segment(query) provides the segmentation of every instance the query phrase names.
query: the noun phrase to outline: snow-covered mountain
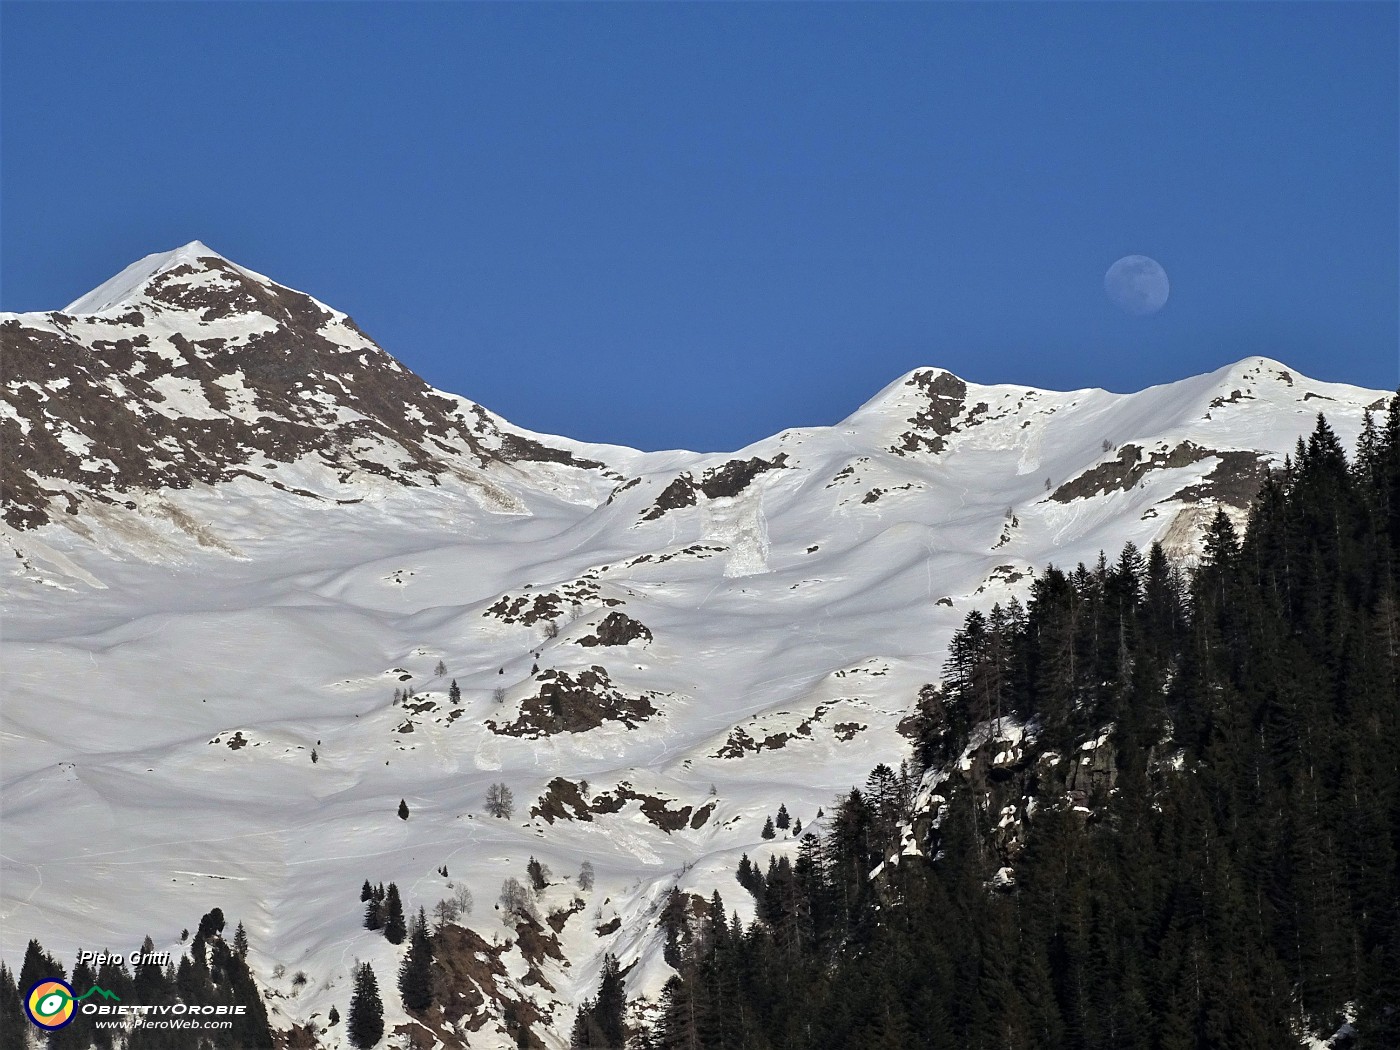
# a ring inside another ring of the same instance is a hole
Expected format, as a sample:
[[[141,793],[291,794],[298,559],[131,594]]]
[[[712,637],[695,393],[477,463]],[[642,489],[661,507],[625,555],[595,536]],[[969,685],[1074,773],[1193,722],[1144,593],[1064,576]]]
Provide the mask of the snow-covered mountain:
[[[788,430],[732,454],[652,453],[528,433],[466,399],[434,390],[378,347],[349,317],[193,244],[142,260],[60,312],[0,315],[3,355],[0,431],[5,540],[14,553],[4,593],[0,956],[16,965],[30,936],[69,960],[78,946],[129,951],[149,932],[163,950],[212,906],[245,923],[278,1026],[323,1025],[332,1004],[345,1015],[354,959],[370,961],[389,988],[402,950],[362,927],[361,882],[396,881],[413,909],[469,885],[477,903],[459,943],[475,988],[442,1036],[471,1031],[471,1046],[506,1045],[504,1003],[524,1003],[546,1045],[559,1046],[607,951],[623,960],[630,995],[655,995],[669,973],[655,932],[660,903],[674,885],[752,913],[732,874],[743,852],[762,863],[793,840],[759,835],[780,802],[809,829],[834,795],[907,751],[900,728],[923,684],[937,680],[947,640],[969,610],[1025,594],[1037,570],[1157,541],[1188,557],[1217,504],[1242,513],[1262,477],[1324,413],[1348,445],[1385,392],[1313,381],[1263,357],[1134,394],[975,385],[934,367],[909,372],[835,426]],[[492,908],[502,884],[534,856],[553,870],[537,934],[524,937]],[[487,817],[483,799],[495,782],[514,791],[513,819]],[[584,859],[598,872],[591,891],[577,886]],[[410,1020],[386,994],[389,1029]]]

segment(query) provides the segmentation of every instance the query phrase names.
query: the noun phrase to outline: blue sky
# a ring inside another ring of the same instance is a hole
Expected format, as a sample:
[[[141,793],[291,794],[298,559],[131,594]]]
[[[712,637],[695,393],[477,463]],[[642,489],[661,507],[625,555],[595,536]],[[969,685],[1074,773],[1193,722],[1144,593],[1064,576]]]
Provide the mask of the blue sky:
[[[232,259],[347,310],[384,347],[426,378],[534,429],[643,447],[735,448],[784,427],[834,422],[910,367],[938,364],[974,381],[1133,390],[1264,352],[1318,378],[1394,388],[1399,347],[1397,10],[1395,3],[779,5],[5,4],[0,9],[0,308],[56,309],[140,256],[199,238]],[[1105,298],[1101,276],[1114,259],[1137,252],[1160,260],[1173,284],[1167,307],[1150,317],[1127,316]]]

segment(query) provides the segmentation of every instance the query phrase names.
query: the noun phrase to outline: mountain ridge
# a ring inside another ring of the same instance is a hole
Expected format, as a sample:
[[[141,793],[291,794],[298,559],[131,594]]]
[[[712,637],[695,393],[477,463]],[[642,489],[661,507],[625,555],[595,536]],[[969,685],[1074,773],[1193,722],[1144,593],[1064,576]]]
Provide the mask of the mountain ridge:
[[[401,484],[435,484],[442,475],[469,473],[512,461],[546,461],[597,469],[602,476],[583,488],[601,492],[603,476],[619,483],[666,464],[719,462],[724,453],[647,452],[533,433],[514,426],[472,401],[431,388],[371,340],[342,312],[236,264],[197,241],[134,263],[60,312],[0,315],[7,346],[5,436],[25,451],[4,481],[9,525],[22,530],[49,521],[48,505],[61,497],[35,490],[37,474],[68,481],[61,496],[73,513],[75,498],[114,503],[117,491],[219,483],[250,472],[277,488],[265,469],[316,455],[339,475],[375,473]],[[985,396],[1008,395],[1074,406],[1086,399],[1101,401],[1100,412],[1168,392],[1192,413],[1196,385],[1215,392],[1220,408],[1263,374],[1291,384],[1293,375],[1280,363],[1255,356],[1200,376],[1122,396],[1093,388],[1064,392],[968,383],[943,368],[921,367],[900,376],[830,428],[798,428],[754,442],[732,454],[734,460],[802,434],[867,428],[890,431],[886,450],[899,455],[938,454],[965,410],[969,426]],[[85,379],[95,418],[46,419],[47,385],[62,389]],[[116,426],[133,445],[121,460],[105,465],[84,460],[78,453],[100,439],[94,430]],[[1354,396],[1357,389],[1304,379],[1320,404]],[[177,431],[158,442],[142,442],[139,433],[147,420]],[[76,377],[64,354],[87,358],[92,375]],[[486,499],[512,504],[502,488],[486,483]],[[251,463],[254,449],[267,456],[262,471]],[[30,442],[49,446],[42,456],[25,446]],[[353,392],[343,382],[363,370]],[[128,390],[133,379],[146,390]]]
[[[60,951],[153,938],[178,954],[177,928],[215,904],[248,925],[254,967],[283,1030],[345,1008],[354,957],[391,976],[400,951],[360,925],[360,882],[396,880],[412,909],[450,894],[441,866],[477,897],[471,929],[513,943],[474,1023],[472,1045],[508,1045],[505,1001],[529,1002],[547,1045],[558,1046],[606,951],[624,960],[630,993],[656,997],[670,974],[654,923],[673,885],[751,913],[732,876],[741,853],[763,863],[796,841],[759,832],[779,803],[817,832],[833,794],[908,752],[907,720],[967,612],[1022,598],[1047,562],[1065,565],[1157,540],[1188,558],[1218,504],[1242,520],[1257,473],[1281,462],[1323,409],[1347,446],[1384,392],[1316,382],[1263,357],[1132,394],[968,383],[939,368],[912,369],[833,426],[788,429],[730,453],[644,452],[524,432],[467,399],[432,389],[331,308],[227,263],[175,259],[116,294],[108,316],[4,315],[3,458],[8,545],[0,808],[6,827],[0,956],[17,961],[29,935]],[[557,872],[540,905],[572,912],[552,934],[558,954],[531,960],[490,907],[504,878],[520,878],[530,856]],[[480,802],[494,783],[510,785],[519,804],[512,820],[487,817]],[[120,914],[104,911],[95,888],[116,877],[130,891]],[[315,978],[301,991],[274,974],[279,964]],[[588,859],[598,887],[584,892],[572,874]],[[411,1020],[386,1000],[389,1027]]]

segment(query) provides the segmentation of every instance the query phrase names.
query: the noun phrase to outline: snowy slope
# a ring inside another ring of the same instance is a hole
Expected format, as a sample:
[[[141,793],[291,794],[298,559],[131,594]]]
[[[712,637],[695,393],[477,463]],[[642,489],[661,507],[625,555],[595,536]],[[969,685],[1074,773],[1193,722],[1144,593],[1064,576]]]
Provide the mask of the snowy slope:
[[[365,958],[391,988],[400,950],[361,927],[360,883],[397,881],[410,907],[430,906],[464,881],[477,899],[469,927],[502,944],[500,996],[531,1000],[548,1020],[536,1032],[559,1046],[606,950],[630,964],[629,992],[655,996],[668,974],[655,934],[656,913],[673,884],[750,913],[732,872],[742,852],[762,861],[792,840],[762,841],[759,829],[781,802],[808,827],[835,795],[906,751],[898,726],[967,611],[1025,593],[1036,570],[1159,539],[1188,557],[1216,504],[1243,509],[1266,464],[1279,462],[1322,410],[1348,445],[1383,392],[1312,381],[1262,357],[1136,394],[974,385],[932,367],[901,377],[836,426],[786,431],[732,454],[646,453],[525,432],[469,401],[427,388],[339,313],[193,244],[139,262],[60,313],[0,316],[7,360],[0,416],[11,567],[4,590],[0,956],[16,965],[30,936],[67,959],[80,946],[129,951],[149,932],[164,949],[213,905],[245,923],[280,1026],[347,1012],[352,962]],[[556,873],[540,908],[572,910],[557,935],[560,958],[531,962],[492,904],[533,855]],[[510,821],[485,816],[485,790],[506,782],[518,803]],[[492,1001],[471,1046],[508,1045]],[[575,891],[582,860],[598,869],[595,889]],[[386,994],[389,1028],[407,1019]]]

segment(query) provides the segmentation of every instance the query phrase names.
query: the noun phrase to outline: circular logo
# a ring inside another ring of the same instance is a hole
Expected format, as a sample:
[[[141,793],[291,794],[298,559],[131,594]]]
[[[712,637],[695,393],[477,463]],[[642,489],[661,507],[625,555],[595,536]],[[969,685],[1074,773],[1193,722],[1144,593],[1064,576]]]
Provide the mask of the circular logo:
[[[26,1012],[33,1023],[43,1029],[52,1030],[62,1028],[72,1021],[75,1009],[73,992],[69,985],[60,980],[44,980],[34,985],[30,990],[25,1001]]]

